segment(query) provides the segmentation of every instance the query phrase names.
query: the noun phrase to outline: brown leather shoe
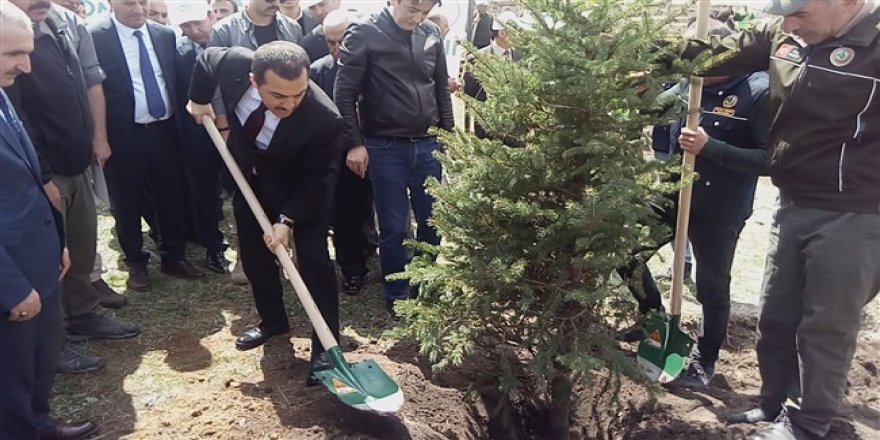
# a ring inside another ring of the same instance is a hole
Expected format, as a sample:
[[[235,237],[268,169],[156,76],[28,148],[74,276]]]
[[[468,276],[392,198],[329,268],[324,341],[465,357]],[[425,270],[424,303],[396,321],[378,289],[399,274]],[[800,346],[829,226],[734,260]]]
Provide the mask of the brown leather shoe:
[[[50,440],[79,440],[86,439],[98,433],[98,428],[96,424],[90,421],[89,421],[65,425],[59,423],[51,431],[40,437]]]
[[[134,265],[129,267],[129,276],[126,283],[128,288],[135,291],[144,292],[151,290],[151,283],[149,273],[146,265]]]
[[[121,308],[128,304],[128,299],[114,290],[101,278],[91,284],[98,294],[99,305],[106,308],[115,309]]]
[[[205,273],[201,271],[185,260],[171,261],[162,261],[160,269],[162,273],[168,275],[183,279],[198,279],[206,277]]]

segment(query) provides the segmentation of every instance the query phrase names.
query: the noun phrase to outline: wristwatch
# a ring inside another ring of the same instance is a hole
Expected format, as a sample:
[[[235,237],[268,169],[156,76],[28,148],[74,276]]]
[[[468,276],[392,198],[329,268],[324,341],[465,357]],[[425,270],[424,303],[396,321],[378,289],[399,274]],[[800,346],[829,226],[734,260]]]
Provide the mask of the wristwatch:
[[[292,229],[294,226],[294,220],[290,218],[283,214],[280,214],[278,218],[277,223],[285,225]]]

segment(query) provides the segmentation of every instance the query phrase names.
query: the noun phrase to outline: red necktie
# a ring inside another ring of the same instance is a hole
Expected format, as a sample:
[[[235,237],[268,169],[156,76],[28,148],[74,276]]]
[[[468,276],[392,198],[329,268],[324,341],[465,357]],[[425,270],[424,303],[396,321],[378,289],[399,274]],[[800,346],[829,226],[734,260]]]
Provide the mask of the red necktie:
[[[243,126],[243,130],[248,139],[256,144],[256,140],[263,127],[265,120],[265,112],[267,109],[265,105],[261,102],[257,109],[254,110],[248,117]]]

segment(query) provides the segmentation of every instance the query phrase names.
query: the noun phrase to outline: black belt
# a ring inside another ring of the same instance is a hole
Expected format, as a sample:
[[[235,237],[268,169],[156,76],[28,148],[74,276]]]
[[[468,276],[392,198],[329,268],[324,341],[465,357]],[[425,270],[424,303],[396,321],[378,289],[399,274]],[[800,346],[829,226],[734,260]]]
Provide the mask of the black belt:
[[[400,137],[402,136],[375,136],[378,137],[385,138],[397,142],[401,142],[416,143],[421,142],[428,139],[432,139],[437,136],[424,135],[426,136]]]
[[[165,119],[141,124],[142,123],[135,123],[134,125],[140,128],[145,129],[151,129],[160,127],[165,124],[171,122],[172,118],[169,117]]]

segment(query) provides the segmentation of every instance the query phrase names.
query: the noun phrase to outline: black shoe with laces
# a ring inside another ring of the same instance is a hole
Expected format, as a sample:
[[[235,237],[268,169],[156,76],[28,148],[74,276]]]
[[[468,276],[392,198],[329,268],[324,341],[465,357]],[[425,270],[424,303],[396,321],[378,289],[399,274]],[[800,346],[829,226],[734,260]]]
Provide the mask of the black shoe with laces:
[[[226,268],[229,263],[225,258],[223,251],[206,251],[206,267],[213,272],[219,274],[224,274],[227,272]]]
[[[342,288],[344,294],[351,295],[356,295],[362,290],[364,283],[365,279],[365,275],[349,275],[344,277]]]
[[[99,370],[104,366],[104,362],[100,357],[87,355],[76,349],[70,341],[65,341],[61,348],[58,361],[56,372],[66,374],[78,374],[87,373]]]
[[[708,367],[704,366],[697,360],[692,360],[687,369],[681,376],[669,385],[686,388],[705,388],[709,386],[709,384],[714,376],[714,367]]]
[[[390,317],[393,321],[399,321],[400,319],[394,308],[395,300],[386,300],[386,309],[389,313]]]

